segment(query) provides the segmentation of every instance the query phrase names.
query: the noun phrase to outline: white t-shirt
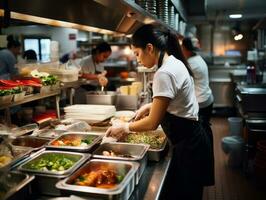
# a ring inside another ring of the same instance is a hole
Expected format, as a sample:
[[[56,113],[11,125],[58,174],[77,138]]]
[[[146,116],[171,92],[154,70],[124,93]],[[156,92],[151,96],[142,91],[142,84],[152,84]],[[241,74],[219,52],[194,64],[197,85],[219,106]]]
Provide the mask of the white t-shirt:
[[[210,89],[209,85],[208,68],[206,63],[202,58],[200,55],[196,55],[189,58],[188,57],[188,62],[194,75],[195,89],[197,100],[199,104],[206,103],[209,105],[213,102],[213,98],[211,89]]]
[[[92,58],[92,55],[90,55],[85,57],[80,61],[81,71],[82,73],[89,74],[93,74],[100,73],[104,71],[104,66],[100,63],[96,64],[96,62],[95,64]]]
[[[184,64],[173,56],[169,56],[162,65],[157,71],[154,76],[153,83],[153,98],[158,96],[167,97],[171,99],[167,111],[172,114],[176,116],[196,120],[198,119],[198,113],[199,107],[195,95],[193,78],[189,74]]]

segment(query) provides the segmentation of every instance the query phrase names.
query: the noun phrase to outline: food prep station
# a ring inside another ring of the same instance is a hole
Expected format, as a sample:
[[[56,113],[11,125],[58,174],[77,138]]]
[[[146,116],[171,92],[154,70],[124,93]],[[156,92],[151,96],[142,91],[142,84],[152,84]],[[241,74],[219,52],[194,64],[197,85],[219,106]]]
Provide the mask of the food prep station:
[[[141,199],[158,199],[162,186],[170,161],[170,153],[167,154],[168,150],[167,139],[163,131],[159,129],[155,131],[149,132],[137,133],[135,139],[131,133],[124,141],[105,143],[101,144],[102,138],[105,132],[95,131],[80,132],[70,131],[59,131],[56,135],[50,134],[52,129],[37,130],[38,131],[31,135],[18,136],[10,141],[11,147],[14,152],[20,151],[18,155],[11,157],[12,161],[7,165],[0,168],[0,181],[4,183],[0,190],[1,199],[10,200],[16,199],[19,194],[21,200],[32,199],[50,199],[62,197],[72,199]],[[11,186],[17,189],[13,189],[4,181],[10,179],[18,180]]]

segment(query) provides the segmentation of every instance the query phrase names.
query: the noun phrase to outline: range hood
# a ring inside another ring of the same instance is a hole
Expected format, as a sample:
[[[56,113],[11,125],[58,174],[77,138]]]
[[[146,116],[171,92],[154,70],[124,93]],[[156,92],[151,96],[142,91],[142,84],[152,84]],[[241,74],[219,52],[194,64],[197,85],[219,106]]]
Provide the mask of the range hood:
[[[0,2],[0,9],[2,9],[2,16],[3,14],[3,10],[11,12],[11,18],[21,19],[36,22],[45,24],[61,26],[59,22],[65,22],[65,26],[67,23],[74,28],[85,30],[86,27],[96,28],[96,32],[101,32],[99,30],[106,30],[106,33],[117,33],[130,34],[143,24],[155,21],[153,17],[148,13],[146,12],[132,1],[128,0],[63,0],[37,0],[15,1],[4,0]],[[3,2],[8,3],[6,6]]]

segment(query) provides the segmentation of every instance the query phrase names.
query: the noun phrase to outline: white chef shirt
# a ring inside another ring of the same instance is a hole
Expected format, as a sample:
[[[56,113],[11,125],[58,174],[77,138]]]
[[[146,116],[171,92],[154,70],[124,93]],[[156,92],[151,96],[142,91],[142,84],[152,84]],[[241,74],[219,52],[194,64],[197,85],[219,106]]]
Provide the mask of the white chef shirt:
[[[196,99],[194,88],[194,82],[192,77],[191,77],[184,64],[173,56],[169,56],[163,63],[161,67],[157,70],[154,76],[153,83],[153,98],[158,96],[167,97],[171,99],[168,107],[166,111],[176,116],[190,119],[197,120],[198,118],[198,112],[199,108],[198,103]]]
[[[208,68],[206,63],[200,55],[196,55],[189,58],[188,57],[188,62],[194,75],[195,89],[196,97],[200,107],[206,107],[210,105],[213,101],[213,97],[212,92],[209,86]]]
[[[82,73],[89,74],[98,74],[95,72],[103,72],[104,70],[104,66],[100,63],[98,63],[98,64],[93,61],[92,56],[93,55],[90,55],[85,57],[80,61],[81,71]]]

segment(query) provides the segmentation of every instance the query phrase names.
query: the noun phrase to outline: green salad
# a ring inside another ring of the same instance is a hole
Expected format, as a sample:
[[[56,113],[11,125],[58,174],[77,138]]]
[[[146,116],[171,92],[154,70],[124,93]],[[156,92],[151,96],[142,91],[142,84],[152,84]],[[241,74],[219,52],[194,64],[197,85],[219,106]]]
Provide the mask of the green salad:
[[[143,132],[139,133],[132,133],[127,136],[126,141],[126,142],[131,143],[140,144],[142,143],[151,145],[150,146],[150,148],[157,149],[161,148],[163,143],[165,139],[165,136],[158,134],[146,132]]]
[[[69,155],[57,154],[43,154],[38,158],[33,160],[26,164],[23,168],[30,169],[30,170],[49,171],[55,172],[60,171],[64,171],[70,168],[78,161],[80,157],[73,156]]]

